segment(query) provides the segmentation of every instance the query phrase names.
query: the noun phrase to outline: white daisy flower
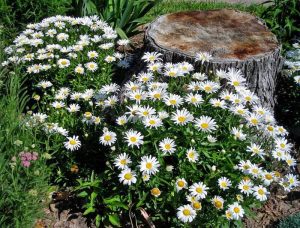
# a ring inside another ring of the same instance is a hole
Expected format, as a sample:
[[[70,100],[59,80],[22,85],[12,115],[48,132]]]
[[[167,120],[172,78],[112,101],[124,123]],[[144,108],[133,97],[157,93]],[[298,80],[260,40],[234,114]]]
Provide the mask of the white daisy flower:
[[[185,101],[188,103],[193,105],[197,107],[204,101],[201,95],[199,94],[195,94],[189,93],[191,94],[187,94],[186,98],[185,96]]]
[[[227,90],[223,91],[222,92],[220,95],[221,98],[226,101],[231,101],[232,99],[234,94],[231,92]]]
[[[123,115],[123,116],[118,117],[116,121],[117,124],[121,126],[125,125],[128,121],[127,117],[125,116],[127,115]]]
[[[177,215],[178,219],[182,221],[184,223],[192,222],[195,219],[196,215],[196,211],[189,205],[184,205],[180,207],[177,210]]]
[[[104,131],[103,135],[100,138],[100,143],[106,146],[110,146],[115,143],[116,139],[117,141],[116,135],[117,137],[116,133],[106,130],[108,131]]]
[[[183,189],[186,188],[187,188],[187,183],[185,179],[184,178],[180,178],[176,180],[176,188],[177,192],[178,192]]]
[[[193,148],[191,148],[187,150],[186,155],[189,161],[189,162],[193,162],[193,163],[199,160],[199,155],[197,151]]]
[[[150,90],[148,93],[149,98],[154,101],[159,100],[163,100],[161,99],[165,96],[166,92],[165,89],[163,89],[159,88],[161,89]]]
[[[157,129],[157,128],[162,126],[163,124],[161,119],[155,116],[147,116],[149,117],[145,117],[143,121],[143,122],[146,127],[153,128]]]
[[[61,68],[65,68],[69,66],[70,66],[70,61],[67,59],[59,59],[57,62],[58,67]]]
[[[195,59],[196,61],[200,61],[201,63],[208,62],[213,59],[212,55],[210,53],[206,52],[198,52],[200,53],[196,53]]]
[[[226,104],[224,100],[216,99],[217,98],[213,98],[209,100],[209,103],[214,107],[222,108],[222,109],[226,108]]]
[[[224,203],[224,199],[222,197],[218,196],[214,196],[214,197],[211,201],[215,208],[219,210],[223,209]]]
[[[60,101],[56,101],[54,102],[50,105],[56,109],[60,109],[64,107],[65,105],[65,103]]]
[[[40,81],[37,86],[42,88],[45,89],[51,87],[53,85],[50,81],[46,81],[42,80],[44,81]]]
[[[267,196],[269,193],[266,188],[261,185],[257,186],[255,186],[251,189],[253,189],[253,193],[252,193],[255,197],[257,199],[261,201],[263,201],[267,200]]]
[[[129,97],[132,101],[133,100],[139,104],[141,101],[146,99],[147,97],[147,92],[141,90],[138,90],[130,92]]]
[[[244,180],[243,180],[239,183],[238,187],[241,191],[242,193],[247,195],[248,196],[252,193],[252,189],[253,183],[248,179]]]
[[[146,117],[153,116],[156,114],[156,110],[150,106],[148,105],[149,106],[144,106],[139,108],[139,110],[137,114],[142,117]]]
[[[157,72],[161,73],[161,72],[163,65],[161,62],[152,62],[148,64],[147,67],[149,71],[153,72]]]
[[[292,166],[296,166],[296,159],[293,158],[290,154],[286,154],[284,157],[284,161],[288,164],[287,165],[291,167]]]
[[[117,158],[114,159],[114,165],[119,169],[127,169],[129,164],[131,164],[132,161],[131,160],[129,156],[130,155],[125,154],[127,153],[123,153],[119,155],[118,154]]]
[[[139,165],[141,173],[142,172],[144,172],[150,175],[152,175],[158,172],[159,170],[157,169],[161,166],[156,158],[150,155],[148,156],[143,156],[141,159],[140,165]]]
[[[264,185],[268,186],[274,181],[275,177],[274,178],[274,173],[266,171],[263,171],[260,176],[260,177],[263,181]]]
[[[196,197],[198,199],[203,199],[205,198],[207,194],[207,190],[209,189],[206,185],[201,182],[197,182],[199,183],[194,183],[193,185],[189,187],[189,190],[191,195]]]
[[[257,115],[259,114],[249,113],[246,117],[247,120],[249,125],[252,126],[259,126],[261,123],[261,116]]]
[[[243,141],[246,139],[246,134],[243,133],[242,130],[235,127],[234,126],[231,130],[231,132],[234,136],[236,139]]]
[[[257,166],[256,164],[251,164],[249,169],[249,173],[254,177],[256,177],[260,176],[262,172],[262,168]]]
[[[206,116],[202,116],[199,118],[195,119],[194,124],[195,122],[195,127],[201,131],[206,132],[211,132],[216,130],[217,129],[217,125],[215,121],[215,120],[210,117]]]
[[[80,110],[80,106],[77,104],[70,104],[68,108],[67,109],[70,113],[74,113],[79,111]]]
[[[227,77],[226,77],[229,82],[229,84],[235,87],[245,86],[246,82],[246,80],[243,76],[240,70],[235,70],[237,69],[230,68],[227,73]]]
[[[139,148],[144,142],[143,140],[144,136],[139,132],[132,130],[130,130],[125,133],[125,136],[126,134],[125,138],[128,144],[128,146],[132,146],[130,147],[137,146]]]
[[[64,144],[65,148],[72,151],[77,150],[81,147],[81,143],[78,136],[75,136],[71,137],[67,137],[67,140],[69,141],[64,142]]]
[[[125,169],[117,176],[119,177],[119,181],[125,185],[130,185],[136,183],[137,180],[135,172],[131,171],[131,169]]]
[[[163,139],[160,143],[159,141],[159,146],[160,150],[162,150],[164,154],[170,153],[168,154],[170,154],[174,153],[176,149],[176,145],[174,140],[169,138],[167,138]]]
[[[162,120],[168,118],[169,116],[168,112],[164,111],[160,111],[157,113],[160,119]]]
[[[189,91],[197,92],[201,90],[201,82],[198,81],[196,82],[193,81],[189,83],[187,89]]]
[[[238,169],[242,171],[243,173],[248,174],[250,170],[250,168],[252,164],[249,160],[245,161],[241,160],[243,161],[240,161],[238,165]]]
[[[87,69],[88,70],[92,72],[95,72],[98,68],[98,66],[96,62],[89,62],[85,64],[85,66]]]
[[[217,83],[212,81],[203,81],[205,82],[201,82],[200,85],[200,89],[205,92],[211,94],[209,93],[214,93],[218,91],[220,87],[221,86]]]
[[[228,188],[232,185],[230,180],[229,179],[225,177],[222,177],[218,179],[218,183],[219,187],[223,190],[225,190],[230,189]]]
[[[293,146],[289,143],[288,142],[285,138],[276,138],[275,140],[275,144],[276,148],[285,152],[289,152],[292,147]]]
[[[253,156],[257,155],[261,157],[263,157],[265,155],[264,151],[261,147],[261,146],[251,142],[251,144],[249,147],[248,145],[246,151],[252,153],[251,156]]]
[[[142,83],[146,83],[151,81],[153,78],[154,77],[152,73],[148,72],[144,72],[140,73],[137,77],[137,80]]]
[[[185,109],[181,109],[183,110],[176,110],[176,112],[173,112],[173,114],[171,118],[174,122],[175,124],[183,126],[192,121],[193,121],[194,118],[190,112]]]
[[[197,73],[192,74],[192,78],[199,81],[203,81],[207,79],[208,78],[206,74],[205,76],[205,74],[200,72],[195,72]]]
[[[211,135],[209,135],[208,134],[207,139],[210,143],[214,143],[217,142],[217,138]]]
[[[104,60],[109,63],[114,62],[116,61],[116,57],[108,55],[109,56],[106,56]]]
[[[96,51],[89,51],[87,54],[88,58],[91,59],[97,59],[99,55]]]
[[[183,103],[183,98],[182,98],[178,95],[174,94],[170,94],[164,98],[164,101],[167,106],[178,107]]]
[[[276,149],[272,151],[272,154],[273,158],[274,158],[279,161],[281,161],[285,159],[285,154],[287,153],[283,151],[278,149]]]
[[[163,59],[159,58],[163,55],[162,54],[155,52],[146,52],[141,59],[145,61],[146,62],[151,62],[160,61]]]
[[[234,202],[233,204],[229,205],[229,209],[228,209],[233,219],[238,220],[243,217],[245,212],[244,213],[244,209],[237,203],[239,202]]]
[[[84,74],[85,70],[82,66],[81,64],[80,64],[76,66],[74,70],[74,72],[80,74]]]

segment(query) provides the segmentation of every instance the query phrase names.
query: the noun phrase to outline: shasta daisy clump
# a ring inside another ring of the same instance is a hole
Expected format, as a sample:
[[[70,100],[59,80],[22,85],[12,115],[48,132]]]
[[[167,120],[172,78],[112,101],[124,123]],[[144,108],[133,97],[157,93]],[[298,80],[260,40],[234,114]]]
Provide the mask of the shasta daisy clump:
[[[272,113],[260,104],[259,99],[255,94],[246,88],[246,80],[240,71],[235,69],[219,70],[214,74],[206,75],[195,71],[192,65],[186,62],[175,64],[170,63],[162,64],[160,53],[146,53],[143,58],[148,64],[147,71],[136,75],[134,79],[124,85],[125,90],[123,108],[119,106],[119,114],[116,118],[117,125],[107,128],[116,134],[118,141],[110,145],[113,149],[107,158],[114,167],[111,176],[119,175],[122,191],[127,192],[133,202],[138,202],[154,214],[161,215],[165,222],[172,223],[178,221],[185,223],[199,224],[204,222],[212,225],[223,224],[232,220],[240,220],[247,215],[250,208],[266,201],[270,195],[270,185],[278,185],[289,191],[299,185],[299,181],[292,171],[296,161],[291,154],[292,146],[285,138],[287,132],[282,126],[278,126]],[[126,181],[125,174],[129,174],[130,180]],[[158,194],[153,194],[153,188],[157,189]],[[207,61],[204,57],[198,61]],[[282,170],[291,170],[290,174]]]

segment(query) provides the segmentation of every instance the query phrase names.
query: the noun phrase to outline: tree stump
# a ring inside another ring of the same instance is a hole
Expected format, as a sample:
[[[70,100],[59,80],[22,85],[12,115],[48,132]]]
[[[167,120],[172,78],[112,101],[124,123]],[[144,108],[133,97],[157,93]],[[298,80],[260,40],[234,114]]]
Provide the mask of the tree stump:
[[[273,109],[276,102],[274,95],[277,80],[277,76],[281,69],[283,64],[283,60],[280,54],[281,50],[281,46],[277,40],[275,35],[269,31],[264,22],[258,18],[250,14],[233,10],[221,9],[223,10],[201,11],[191,11],[169,14],[159,17],[149,25],[145,33],[145,40],[146,50],[151,51],[157,51],[164,54],[164,60],[169,62],[188,61],[194,63],[198,69],[200,63],[195,61],[196,53],[203,52],[209,52],[214,58],[208,62],[204,62],[201,67],[207,72],[211,70],[215,73],[217,69],[225,70],[231,67],[240,69],[247,79],[247,83],[250,90],[255,92],[260,98],[262,103]]]

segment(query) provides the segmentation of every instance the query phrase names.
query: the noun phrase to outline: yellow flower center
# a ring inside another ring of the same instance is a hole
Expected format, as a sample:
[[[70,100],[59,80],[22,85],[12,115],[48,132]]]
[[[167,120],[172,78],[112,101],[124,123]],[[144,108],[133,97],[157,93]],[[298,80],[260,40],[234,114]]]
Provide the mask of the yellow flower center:
[[[105,135],[104,138],[105,141],[109,141],[113,138],[109,135]]]
[[[241,84],[237,81],[234,81],[233,84],[235,86],[239,86]]]
[[[153,166],[152,163],[148,162],[147,164],[146,162],[146,168],[148,169],[152,169]]]
[[[209,125],[208,123],[201,123],[200,127],[201,125],[201,128],[206,129],[210,126]]]
[[[182,188],[183,187],[185,186],[185,182],[181,180],[180,179],[177,183],[178,186]]]
[[[144,111],[143,114],[145,116],[149,115],[149,112],[148,111]]]
[[[257,125],[258,124],[258,120],[256,119],[251,119],[251,123],[254,125]]]
[[[139,94],[137,94],[133,97],[137,100],[139,100],[143,97]]]
[[[194,97],[192,97],[191,100],[192,103],[196,103],[197,101],[198,100]]]
[[[72,139],[69,141],[70,145],[76,145],[77,144],[76,140]]]
[[[212,87],[208,85],[206,85],[205,87],[204,85],[204,89],[207,93],[208,92],[212,91]]]
[[[123,165],[126,165],[127,164],[127,160],[126,159],[122,159],[121,161],[120,159],[120,163]]]
[[[67,65],[68,62],[66,60],[62,60],[64,61],[61,61],[61,65]]]
[[[283,143],[281,143],[280,146],[281,148],[285,148],[285,144]]]
[[[152,119],[149,121],[150,126],[151,125],[155,125],[156,123],[156,121]]]
[[[170,150],[171,149],[171,145],[169,144],[165,144],[165,148],[166,150]]]
[[[275,129],[271,126],[269,126],[266,128],[270,131],[273,131]]]
[[[258,192],[259,195],[264,195],[264,190],[263,189],[259,189]]]
[[[243,190],[248,191],[250,188],[250,186],[246,185],[244,185],[243,188]]]
[[[175,105],[177,104],[176,100],[172,99],[174,100],[170,100],[170,104]]]
[[[221,201],[217,200],[214,202],[215,207],[219,209],[223,207],[223,203]]]
[[[169,76],[172,77],[173,77],[177,74],[176,73],[171,71],[170,73],[169,71]]]
[[[271,174],[266,174],[265,177],[267,180],[272,180],[272,178],[273,178]]]
[[[131,138],[130,136],[130,141],[134,143],[135,142],[137,142],[137,138],[133,136]]]
[[[125,179],[127,180],[131,180],[133,176],[132,175],[131,173],[126,173],[124,176]]]
[[[156,93],[155,95],[154,93],[154,98],[159,99],[161,98],[161,94],[160,93]]]
[[[186,118],[187,117],[181,116],[179,118],[178,116],[178,121],[181,123],[185,122]]]
[[[151,188],[151,194],[155,196],[156,196],[160,195],[161,191],[157,188],[153,188],[152,190]]]
[[[197,187],[196,190],[196,192],[200,194],[203,193],[203,189],[201,187]]]
[[[192,159],[194,159],[195,155],[194,152],[189,152],[188,157]]]
[[[239,213],[240,212],[240,208],[238,207],[234,207],[233,211],[236,213]]]
[[[183,212],[184,215],[187,216],[191,215],[191,213],[189,209],[184,209]]]
[[[220,185],[222,186],[220,187],[226,188],[227,187],[227,183],[226,182],[222,182]]]
[[[194,201],[192,205],[194,209],[199,210],[203,207],[202,206],[200,202],[195,201],[195,203]]]

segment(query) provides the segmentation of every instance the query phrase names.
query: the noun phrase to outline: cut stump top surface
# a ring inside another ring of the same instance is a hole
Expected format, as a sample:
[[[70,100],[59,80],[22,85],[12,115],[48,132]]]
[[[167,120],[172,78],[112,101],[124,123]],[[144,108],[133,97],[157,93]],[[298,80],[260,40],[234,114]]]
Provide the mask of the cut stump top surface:
[[[253,15],[233,10],[223,9],[222,10],[200,11],[191,11],[174,13],[161,16],[149,25],[146,33],[147,37],[159,47],[181,53],[185,55],[194,57],[197,52],[210,52],[216,61],[229,60],[244,60],[252,58],[258,58],[272,52],[280,46],[274,34],[270,32],[263,22]]]

